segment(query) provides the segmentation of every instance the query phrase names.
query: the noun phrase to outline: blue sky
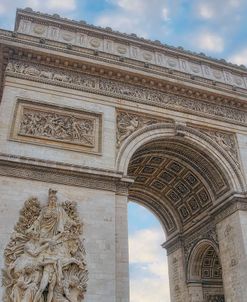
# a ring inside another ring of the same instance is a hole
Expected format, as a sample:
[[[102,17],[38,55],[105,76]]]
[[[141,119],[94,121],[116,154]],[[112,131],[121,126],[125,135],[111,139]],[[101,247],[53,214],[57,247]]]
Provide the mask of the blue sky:
[[[160,246],[165,240],[165,234],[157,218],[147,209],[135,203],[130,202],[128,207],[129,221],[129,245],[130,267],[130,302],[158,302],[163,301],[170,302],[169,286],[167,262],[166,251]]]
[[[159,40],[164,43],[175,46],[181,46],[186,49],[198,52],[202,52],[210,56],[217,58],[223,58],[234,63],[247,65],[247,28],[246,24],[247,10],[247,0],[131,0],[10,0],[0,0],[0,25],[2,28],[13,29],[15,11],[17,7],[31,7],[35,10],[51,13],[58,13],[62,16],[78,20],[84,20],[91,24],[99,25],[104,27],[109,26],[116,30],[123,32],[129,33],[133,32],[148,39]]]
[[[84,20],[90,24],[106,27],[128,33],[135,33],[139,36],[154,40],[159,40],[163,43],[174,46],[181,46],[186,49],[200,53],[201,52],[216,58],[223,58],[234,63],[247,65],[247,0],[0,0],[0,27],[12,30],[14,26],[15,12],[17,7],[21,8],[30,7],[37,11],[48,13],[57,13],[62,16],[77,20]],[[157,220],[150,212],[134,203],[129,203],[129,232],[131,288],[131,302],[157,302],[164,301],[169,302],[169,296],[167,266],[167,259],[164,251],[160,246],[165,240],[163,231]]]

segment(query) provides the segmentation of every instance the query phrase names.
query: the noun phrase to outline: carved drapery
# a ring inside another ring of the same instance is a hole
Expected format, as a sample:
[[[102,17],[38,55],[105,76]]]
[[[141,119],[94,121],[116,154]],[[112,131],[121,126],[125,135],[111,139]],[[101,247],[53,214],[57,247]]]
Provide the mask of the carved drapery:
[[[11,139],[33,143],[50,145],[59,148],[64,148],[79,151],[83,151],[93,153],[99,153],[101,150],[101,116],[100,114],[66,108],[62,109],[59,107],[47,104],[36,104],[36,103],[23,100],[19,100],[17,103],[15,117],[11,135]]]
[[[37,198],[31,198],[26,201],[21,211],[19,220],[4,253],[5,259],[5,267],[3,271],[3,285],[5,286],[4,301],[9,302],[80,302],[84,299],[84,295],[86,291],[88,276],[85,260],[85,251],[83,242],[80,238],[82,233],[82,225],[74,202],[66,201],[61,204],[57,203],[56,191],[49,189],[48,205],[42,207]]]

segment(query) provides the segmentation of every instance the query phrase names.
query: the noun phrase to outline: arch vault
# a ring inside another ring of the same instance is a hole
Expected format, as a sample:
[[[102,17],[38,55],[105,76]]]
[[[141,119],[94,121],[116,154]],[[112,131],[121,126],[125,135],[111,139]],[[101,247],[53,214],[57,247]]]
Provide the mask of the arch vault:
[[[74,292],[75,302],[129,302],[127,203],[132,199],[144,205],[158,216],[168,239],[161,245],[167,250],[170,282],[171,302],[246,302],[247,292],[247,74],[246,69],[201,55],[129,35],[71,20],[54,15],[43,14],[29,8],[17,10],[15,31],[0,30],[0,225],[0,268],[10,268],[10,272],[2,270],[3,284],[0,290],[8,302],[33,296],[45,300]],[[54,257],[49,279],[43,263],[33,261],[35,266],[24,265],[32,257],[30,247],[40,246]],[[79,221],[83,224],[77,226],[77,236],[84,240],[75,239],[66,232],[70,220]],[[62,260],[57,259],[53,248],[54,242],[63,247]],[[52,226],[49,232],[50,243],[45,244],[42,237],[50,220]],[[39,231],[42,238],[30,235],[30,223]],[[47,206],[47,192],[54,192],[50,202]],[[14,266],[23,260],[20,273]],[[25,288],[20,286],[22,278],[28,281]],[[61,287],[60,281],[65,279],[68,288]],[[85,259],[86,267],[80,259]]]

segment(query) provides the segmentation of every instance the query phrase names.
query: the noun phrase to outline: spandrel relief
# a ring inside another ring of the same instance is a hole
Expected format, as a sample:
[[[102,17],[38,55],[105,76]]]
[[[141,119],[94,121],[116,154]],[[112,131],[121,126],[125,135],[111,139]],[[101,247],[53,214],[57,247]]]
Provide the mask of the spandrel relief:
[[[84,295],[86,291],[88,276],[85,260],[85,251],[83,243],[81,239],[82,231],[82,225],[74,202],[66,201],[60,204],[57,201],[56,191],[49,189],[49,194],[47,206],[42,206],[36,198],[31,198],[26,201],[23,208],[20,213],[20,218],[11,237],[10,241],[4,251],[5,267],[3,270],[3,286],[5,287],[4,302],[80,302],[84,300]]]
[[[116,132],[117,139],[117,147],[119,148],[124,141],[133,133],[138,130],[146,126],[158,123],[159,122],[168,122],[168,120],[162,119],[157,118],[146,115],[138,114],[133,112],[117,110],[117,134]]]

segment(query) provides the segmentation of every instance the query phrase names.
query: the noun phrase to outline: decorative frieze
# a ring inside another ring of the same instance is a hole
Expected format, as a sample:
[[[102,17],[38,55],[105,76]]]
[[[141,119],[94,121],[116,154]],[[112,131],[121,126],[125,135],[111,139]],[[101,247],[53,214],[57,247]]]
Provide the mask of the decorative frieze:
[[[160,107],[172,110],[176,110],[214,118],[227,120],[234,123],[243,124],[247,124],[247,112],[242,110],[228,107],[221,104],[217,104],[199,100],[195,100],[185,97],[143,87],[98,77],[75,72],[68,72],[64,70],[54,69],[41,65],[30,64],[23,62],[11,61],[6,68],[6,74],[15,77],[20,77],[50,84],[63,86],[74,89],[86,91],[108,96],[117,97],[130,100],[137,102]]]
[[[45,104],[37,104],[22,100],[18,100],[12,129],[11,139],[32,143],[40,144],[44,144],[56,147],[71,149],[72,150],[99,153],[101,146],[101,116],[102,115],[83,111],[73,110],[66,108],[62,109],[58,107]]]
[[[204,62],[205,56],[195,56],[191,58],[186,57],[186,52],[173,48],[157,43],[152,43],[143,39],[138,39],[136,35],[130,35],[122,34],[118,32],[116,33],[111,30],[100,29],[83,23],[56,18],[38,13],[18,10],[19,21],[17,32],[20,33],[30,35],[41,38],[63,43],[68,43],[73,46],[103,52],[110,55],[119,56],[127,60],[131,60],[135,65],[137,60],[144,63],[155,65],[160,68],[168,68],[173,71],[183,73],[187,76],[195,76],[242,88],[247,90],[247,83],[245,77],[239,72],[229,70],[229,66],[224,67],[214,64],[213,60]]]

